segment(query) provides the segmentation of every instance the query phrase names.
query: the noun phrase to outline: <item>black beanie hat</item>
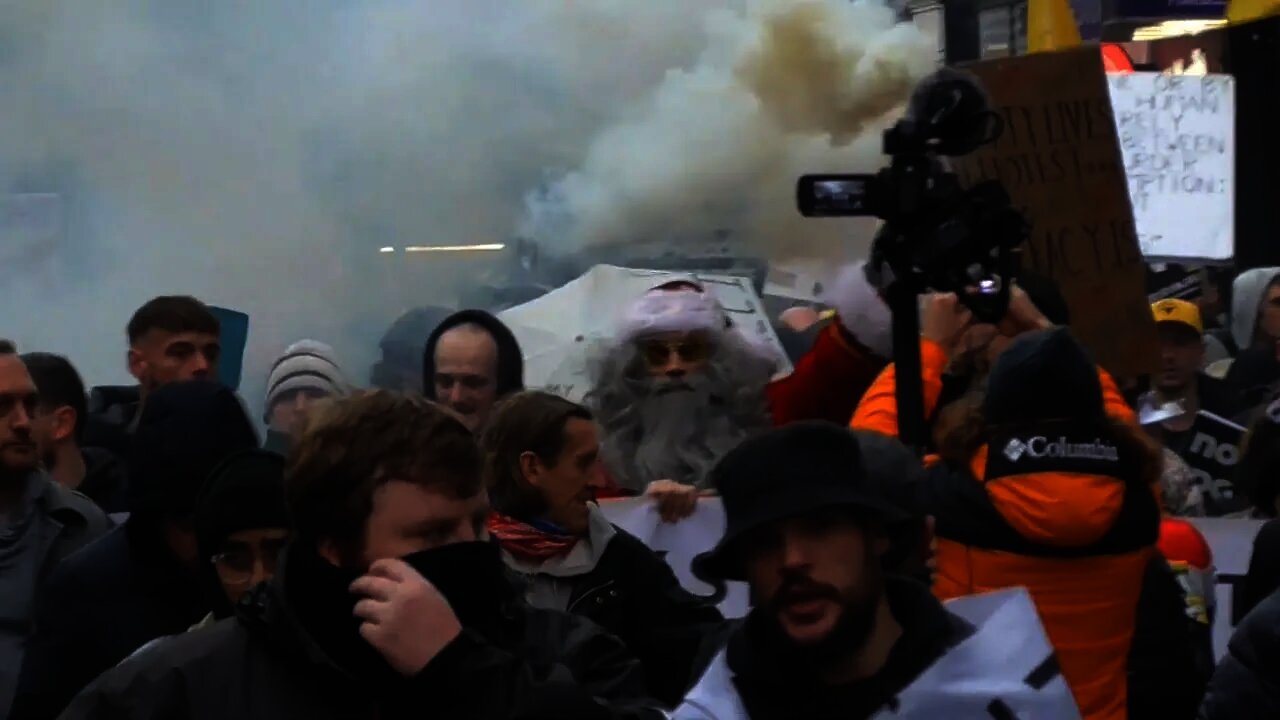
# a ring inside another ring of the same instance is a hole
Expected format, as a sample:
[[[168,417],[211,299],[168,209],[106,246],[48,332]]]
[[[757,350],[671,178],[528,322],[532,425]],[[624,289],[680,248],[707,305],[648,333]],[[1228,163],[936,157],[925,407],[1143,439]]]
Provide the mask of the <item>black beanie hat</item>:
[[[434,377],[435,373],[435,350],[441,336],[450,329],[467,324],[474,324],[486,330],[493,339],[497,348],[497,364],[496,393],[499,398],[523,390],[523,356],[517,340],[511,330],[495,316],[483,310],[469,309],[454,313],[440,323],[428,338],[423,355],[423,385],[425,397],[436,401]]]
[[[985,422],[993,426],[1044,420],[1070,419],[1095,420],[1105,416],[1101,385],[1096,366],[1085,350],[1064,326],[1027,333],[1018,336],[997,359],[988,380],[984,409]]]
[[[149,517],[180,517],[194,512],[199,492],[212,470],[230,454],[259,446],[256,432],[240,400],[231,389],[216,382],[200,380],[170,384],[160,387],[146,399],[132,443],[130,458],[129,508],[134,515]]]

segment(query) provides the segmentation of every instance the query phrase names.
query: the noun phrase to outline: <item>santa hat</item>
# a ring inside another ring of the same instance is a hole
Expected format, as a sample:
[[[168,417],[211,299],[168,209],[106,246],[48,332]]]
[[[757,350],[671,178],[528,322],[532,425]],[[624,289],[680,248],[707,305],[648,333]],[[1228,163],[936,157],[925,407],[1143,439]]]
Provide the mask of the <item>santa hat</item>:
[[[635,301],[624,313],[617,335],[626,343],[647,335],[678,332],[683,333],[702,331],[713,333],[722,332],[730,326],[727,314],[714,296],[705,292],[705,288],[691,277],[665,278]]]
[[[780,355],[763,337],[736,326],[717,298],[692,276],[678,275],[664,278],[633,303],[624,314],[617,336],[624,342],[631,342],[648,334],[704,332],[714,335],[733,331],[756,354],[776,368],[782,361]]]

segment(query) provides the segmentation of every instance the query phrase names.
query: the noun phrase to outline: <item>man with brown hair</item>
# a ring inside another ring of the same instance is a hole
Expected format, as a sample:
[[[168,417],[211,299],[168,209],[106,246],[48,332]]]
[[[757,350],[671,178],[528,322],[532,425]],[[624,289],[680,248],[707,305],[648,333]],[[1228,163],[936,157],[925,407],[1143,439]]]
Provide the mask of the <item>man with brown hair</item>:
[[[695,678],[697,653],[704,638],[724,622],[716,608],[682,588],[668,564],[638,539],[610,523],[594,502],[595,490],[603,485],[599,432],[590,412],[580,405],[546,392],[529,391],[516,394],[497,407],[481,441],[485,456],[485,475],[494,511],[489,518],[488,529],[500,545],[504,562],[528,580],[526,598],[534,607],[570,611],[587,618],[622,639],[643,664],[650,692],[673,708]]]
[[[100,678],[75,700],[63,718],[162,718],[191,716],[257,718],[304,717],[313,719],[421,715],[452,718],[659,718],[660,712],[648,708],[639,668],[620,642],[572,615],[531,609],[519,599],[494,545],[482,539],[488,507],[481,480],[481,456],[472,435],[453,414],[423,399],[377,392],[335,402],[312,423],[295,448],[287,479],[287,498],[295,532],[272,581],[242,598],[236,618],[156,644]]]
[[[140,409],[150,395],[163,385],[182,381],[216,379],[221,355],[220,322],[203,302],[191,296],[159,296],[142,305],[129,320],[126,331],[128,341],[127,364],[129,372],[139,383],[135,386],[104,386],[92,388],[89,423],[86,427],[85,445],[106,448],[123,457],[129,453],[129,439],[141,418]]]

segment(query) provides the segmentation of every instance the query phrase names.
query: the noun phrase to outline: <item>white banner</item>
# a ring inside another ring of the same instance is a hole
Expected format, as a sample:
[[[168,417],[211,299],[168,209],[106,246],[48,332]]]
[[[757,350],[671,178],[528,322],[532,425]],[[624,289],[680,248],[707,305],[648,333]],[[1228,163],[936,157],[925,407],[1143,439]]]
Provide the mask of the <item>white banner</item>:
[[[502,312],[498,316],[514,332],[524,354],[526,387],[547,389],[575,401],[580,401],[589,388],[586,363],[591,354],[611,340],[624,310],[643,294],[665,278],[693,278],[717,298],[735,325],[758,345],[772,350],[781,368],[779,377],[789,374],[792,368],[749,278],[735,276],[695,273],[688,274],[597,265],[582,276],[540,298]]]
[[[1228,75],[1169,75],[1147,72],[1107,75],[1111,99],[1141,250],[1147,258],[1228,260],[1233,256],[1235,138],[1234,134],[1235,92],[1234,78]],[[1091,120],[1075,118],[1076,124]],[[1064,124],[1073,121],[1064,115]]]
[[[599,506],[610,521],[638,538],[656,552],[662,553],[678,579],[685,588],[696,595],[709,596],[715,589],[699,580],[691,572],[691,564],[694,557],[713,548],[722,536],[725,525],[723,505],[719,498],[703,498],[698,501],[697,508],[693,515],[675,524],[663,523],[653,501],[645,497],[623,500],[604,501]],[[743,617],[749,609],[749,597],[746,584],[730,582],[727,595],[719,606],[721,613],[730,618]]]

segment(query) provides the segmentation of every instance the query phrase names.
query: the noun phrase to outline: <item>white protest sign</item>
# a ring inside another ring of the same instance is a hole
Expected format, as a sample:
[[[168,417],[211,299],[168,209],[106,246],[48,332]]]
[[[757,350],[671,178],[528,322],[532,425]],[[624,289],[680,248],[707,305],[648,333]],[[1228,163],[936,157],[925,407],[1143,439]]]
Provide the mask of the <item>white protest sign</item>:
[[[935,718],[993,719],[1032,718],[1039,720],[1077,720],[1081,717],[1071,692],[1057,667],[1053,652],[1030,597],[1024,589],[1019,588],[956,599],[945,603],[948,610],[975,625],[975,632],[951,648],[902,690],[888,706],[873,716],[873,720],[929,720]],[[669,717],[675,720],[739,720],[748,717],[723,650],[716,657],[683,702]]]
[[[1234,133],[1235,93],[1234,78],[1228,75],[1170,75],[1148,72],[1108,75],[1111,99],[1141,250],[1147,258],[1229,260],[1233,254],[1235,139]]]
[[[1034,718],[1046,720],[1077,720],[1081,717],[1070,689],[1057,668],[1053,649],[1044,632],[1036,608],[1025,589],[1018,588],[960,598],[945,603],[947,609],[974,624],[976,632],[946,653],[897,696],[895,706],[873,716],[874,720],[939,718]]]
[[[767,347],[774,353],[780,368],[779,377],[789,374],[792,368],[749,278],[728,275],[681,273],[597,265],[579,278],[530,302],[503,311],[498,316],[514,333],[524,354],[526,387],[546,389],[578,402],[588,390],[587,362],[592,354],[611,339],[625,309],[647,291],[667,278],[692,278],[717,298],[737,328],[760,347]]]
[[[713,548],[721,538],[725,525],[723,504],[719,498],[703,498],[699,500],[694,515],[674,524],[662,522],[653,501],[646,498],[605,501],[600,504],[603,513],[611,522],[639,539],[656,552],[662,553],[683,587],[695,595],[706,596],[712,595],[715,589],[696,578],[691,571],[691,563],[696,556]],[[749,609],[749,595],[744,583],[729,583],[727,594],[718,607],[727,618],[743,617]]]
[[[1253,547],[1253,542],[1264,521],[1257,519],[1219,518],[1185,518],[1201,532],[1210,547],[1218,580],[1215,596],[1217,609],[1213,624],[1212,638],[1215,659],[1219,659],[1225,654],[1230,636],[1234,629],[1233,615],[1234,593],[1233,584],[1246,574]]]

